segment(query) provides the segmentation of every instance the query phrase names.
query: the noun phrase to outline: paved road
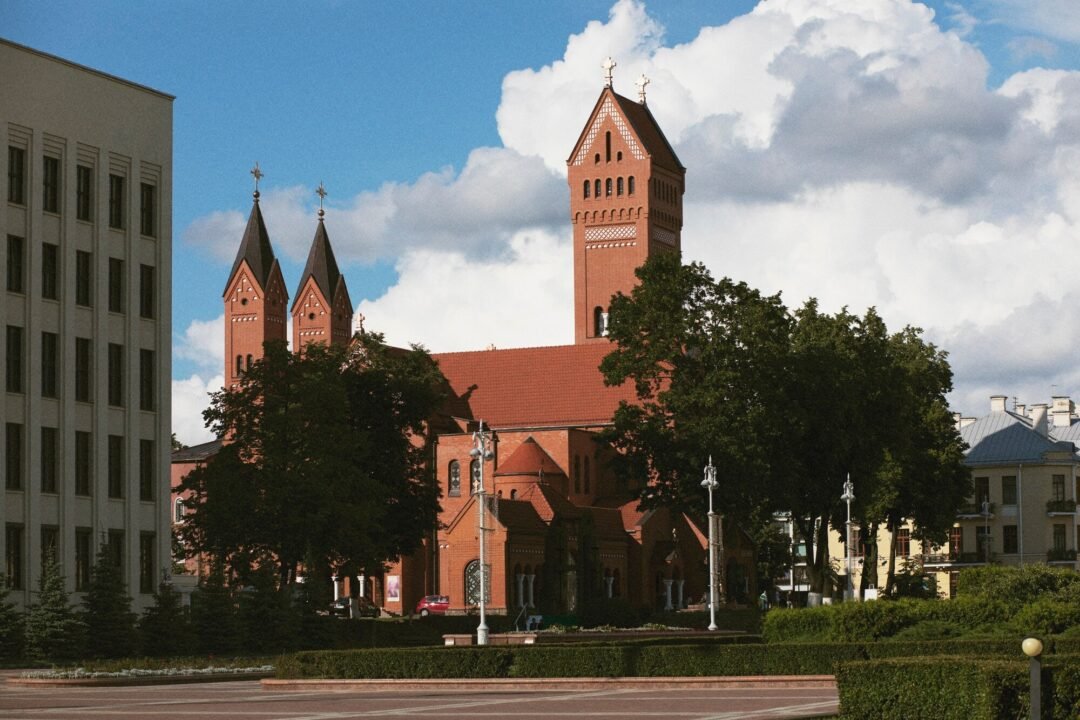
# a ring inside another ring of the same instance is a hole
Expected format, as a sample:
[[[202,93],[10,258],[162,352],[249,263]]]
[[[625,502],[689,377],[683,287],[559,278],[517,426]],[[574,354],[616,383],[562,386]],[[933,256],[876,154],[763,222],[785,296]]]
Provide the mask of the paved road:
[[[161,686],[123,687],[40,687],[0,686],[0,716],[3,720],[117,718],[124,720],[159,720],[166,718],[197,720],[341,720],[352,718],[420,718],[434,720],[454,718],[511,718],[515,720],[557,720],[561,718],[618,719],[732,720],[737,719],[813,718],[837,713],[837,695],[833,689],[723,689],[559,691],[469,691],[421,690],[388,692],[267,691],[254,681]]]

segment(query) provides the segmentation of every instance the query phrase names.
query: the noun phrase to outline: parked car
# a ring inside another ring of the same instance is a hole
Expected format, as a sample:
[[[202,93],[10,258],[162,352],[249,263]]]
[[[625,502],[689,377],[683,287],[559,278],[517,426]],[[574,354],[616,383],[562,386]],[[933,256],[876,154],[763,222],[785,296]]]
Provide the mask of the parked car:
[[[429,595],[422,598],[417,604],[415,608],[414,613],[423,617],[432,614],[445,614],[449,606],[449,600],[448,596],[442,595]]]
[[[358,617],[370,617],[375,618],[380,616],[381,612],[380,608],[369,599],[365,597],[356,597]],[[350,598],[346,596],[334,601],[331,605],[330,614],[347,618],[350,617]]]

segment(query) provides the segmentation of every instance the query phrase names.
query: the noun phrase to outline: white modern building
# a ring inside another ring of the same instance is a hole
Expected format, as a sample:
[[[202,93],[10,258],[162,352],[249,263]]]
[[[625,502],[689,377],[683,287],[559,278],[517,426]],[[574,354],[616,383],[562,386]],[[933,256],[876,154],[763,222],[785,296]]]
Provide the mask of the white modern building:
[[[4,483],[0,514],[4,527],[0,542],[5,580],[17,605],[34,603],[43,558],[51,549],[61,563],[70,592],[84,589],[96,553],[103,544],[123,570],[137,609],[148,604],[169,563],[170,539],[169,507],[171,290],[172,96],[4,40],[0,40],[0,167],[0,260],[4,285],[0,293],[5,392],[0,406]]]

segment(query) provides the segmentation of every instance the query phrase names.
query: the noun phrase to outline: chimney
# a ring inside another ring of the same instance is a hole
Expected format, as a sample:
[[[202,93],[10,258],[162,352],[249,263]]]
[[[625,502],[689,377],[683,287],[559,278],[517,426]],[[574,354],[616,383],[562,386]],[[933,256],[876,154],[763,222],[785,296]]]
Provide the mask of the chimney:
[[[1022,404],[1016,403],[1014,407],[1014,412],[1018,415],[1022,416],[1026,416],[1026,405]]]
[[[959,427],[963,428],[973,424],[976,422],[977,418],[973,417],[961,417]]]
[[[1054,396],[1052,399],[1052,415],[1054,427],[1068,427],[1071,423],[1071,417],[1073,408],[1073,404],[1068,396]]]
[[[991,412],[1006,412],[1006,403],[1007,397],[1004,395],[995,395],[990,397],[991,407]]]
[[[954,426],[958,431],[962,426],[961,422],[962,420],[962,415],[958,412],[953,413]]]
[[[1047,420],[1048,418],[1047,411],[1048,407],[1045,403],[1032,404],[1032,412],[1031,416],[1033,429],[1045,438],[1048,434]]]

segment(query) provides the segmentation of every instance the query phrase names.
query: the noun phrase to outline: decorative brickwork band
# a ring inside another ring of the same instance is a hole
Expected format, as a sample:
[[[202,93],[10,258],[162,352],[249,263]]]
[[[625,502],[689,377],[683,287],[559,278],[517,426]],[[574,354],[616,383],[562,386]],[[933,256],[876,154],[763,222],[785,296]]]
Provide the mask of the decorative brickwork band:
[[[660,228],[652,228],[652,236],[654,240],[667,244],[672,245],[676,244],[677,237],[676,233]]]
[[[623,225],[592,227],[586,228],[584,237],[586,241],[595,241],[636,238],[636,225],[631,224]]]

